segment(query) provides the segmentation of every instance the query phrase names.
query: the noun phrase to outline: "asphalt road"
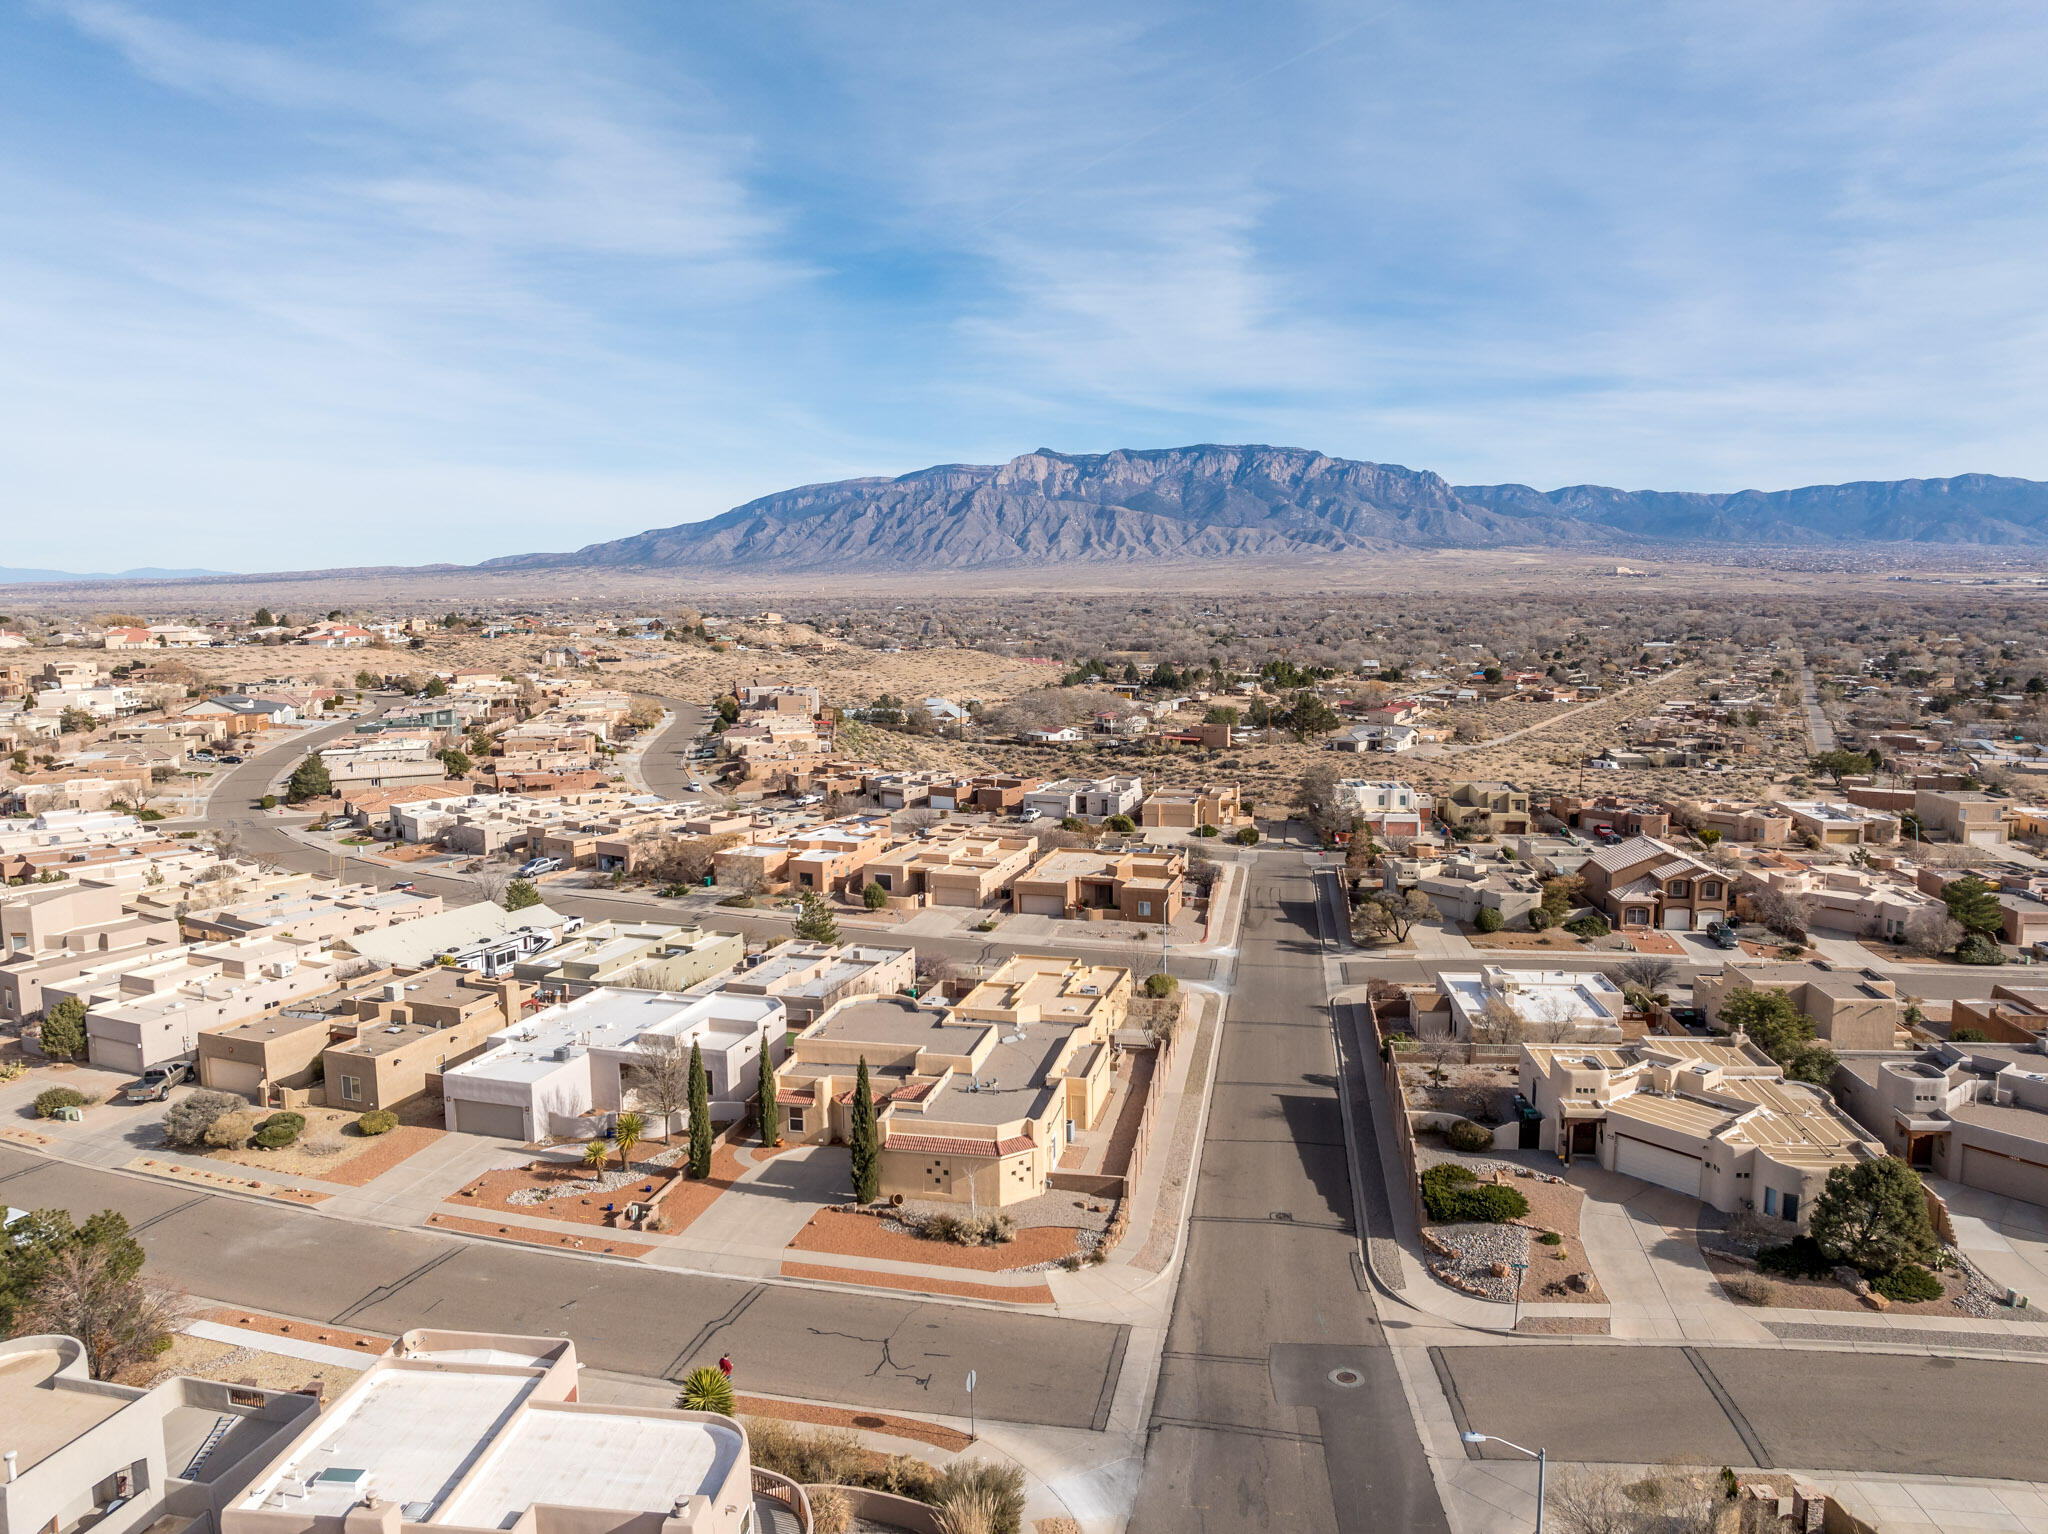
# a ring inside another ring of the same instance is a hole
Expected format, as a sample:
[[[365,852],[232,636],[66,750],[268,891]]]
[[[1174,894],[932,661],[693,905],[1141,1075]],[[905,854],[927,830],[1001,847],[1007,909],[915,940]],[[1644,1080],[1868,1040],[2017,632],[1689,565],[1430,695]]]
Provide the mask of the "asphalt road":
[[[1262,853],[1253,870],[1229,1018],[1224,1026],[1185,1261],[1162,1362],[1133,1534],[1191,1530],[1441,1530],[1447,1527],[1370,1294],[1362,1289],[1314,891],[1298,851]]]
[[[608,1372],[673,1380],[729,1351],[743,1389],[911,1412],[965,1414],[964,1378],[979,1372],[978,1407],[990,1419],[1082,1429],[1104,1426],[1127,1341],[1125,1327],[888,1296],[710,1277],[345,1221],[290,1207],[217,1194],[0,1149],[0,1199],[22,1208],[63,1207],[80,1217],[105,1207],[121,1210],[144,1241],[153,1273],[194,1293],[233,1304],[391,1334],[414,1326],[572,1336],[584,1361]]]
[[[1663,1462],[2034,1480],[2048,1478],[2048,1376],[2041,1363],[1862,1352],[1606,1345],[1581,1347],[1455,1347],[1430,1351],[1460,1426],[1548,1450],[1553,1460],[1636,1464]],[[1967,1424],[1956,1432],[1929,1432],[1934,1423]],[[1510,1451],[1487,1445],[1487,1457],[1516,1458]]]

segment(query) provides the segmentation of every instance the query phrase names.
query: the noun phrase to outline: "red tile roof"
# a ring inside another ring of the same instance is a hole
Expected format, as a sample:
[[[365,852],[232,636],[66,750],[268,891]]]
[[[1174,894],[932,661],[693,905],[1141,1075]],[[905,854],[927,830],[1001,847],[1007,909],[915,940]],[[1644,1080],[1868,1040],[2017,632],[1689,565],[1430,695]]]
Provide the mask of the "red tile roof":
[[[890,1133],[884,1148],[892,1150],[953,1154],[1006,1156],[1029,1150],[1034,1143],[1028,1138],[1018,1137],[998,1142],[941,1136],[914,1135]]]

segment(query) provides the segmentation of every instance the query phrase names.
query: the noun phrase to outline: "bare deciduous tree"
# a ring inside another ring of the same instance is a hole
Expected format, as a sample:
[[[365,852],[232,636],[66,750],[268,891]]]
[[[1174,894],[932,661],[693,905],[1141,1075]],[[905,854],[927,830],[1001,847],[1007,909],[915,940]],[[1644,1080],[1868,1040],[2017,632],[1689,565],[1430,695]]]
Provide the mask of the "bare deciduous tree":
[[[670,1138],[675,1115],[687,1106],[689,1099],[689,1050],[682,1040],[672,1035],[647,1035],[639,1043],[640,1060],[632,1067],[631,1082],[638,1100],[644,1103],[658,1121],[664,1142]]]
[[[1906,920],[1903,935],[1907,947],[1917,954],[1931,957],[1952,951],[1963,941],[1965,930],[1948,912],[1945,906],[1932,904],[1918,909]]]
[[[45,1333],[74,1336],[83,1344],[89,1371],[95,1380],[111,1379],[123,1369],[161,1355],[182,1325],[185,1302],[181,1293],[125,1269],[104,1245],[69,1244],[51,1254],[44,1269],[15,1318],[15,1330],[21,1334]]]

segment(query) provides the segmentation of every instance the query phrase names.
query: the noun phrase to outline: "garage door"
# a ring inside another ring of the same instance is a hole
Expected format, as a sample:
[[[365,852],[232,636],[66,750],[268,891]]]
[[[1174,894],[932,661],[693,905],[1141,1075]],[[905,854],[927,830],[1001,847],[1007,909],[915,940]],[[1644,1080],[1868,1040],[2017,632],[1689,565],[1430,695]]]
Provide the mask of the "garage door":
[[[1999,845],[2005,840],[2001,830],[1995,829],[1971,831],[1968,836],[1968,840],[1971,844],[1980,845]]]
[[[1663,914],[1663,924],[1666,929],[1675,930],[1689,930],[1692,925],[1692,911],[1688,908],[1667,908]]]
[[[1617,1136],[1615,1170],[1694,1197],[1699,1197],[1702,1165],[1700,1159],[1626,1136]]]
[[[1962,1181],[1967,1186],[2033,1203],[2048,1202],[2048,1167],[1975,1147],[1965,1146],[1963,1155]]]
[[[205,1085],[212,1089],[236,1094],[254,1101],[258,1099],[262,1084],[262,1068],[258,1063],[211,1059],[202,1061],[202,1078]]]
[[[1065,902],[1062,896],[1024,895],[1019,900],[1019,913],[1030,915],[1063,916],[1065,911]]]
[[[460,1132],[503,1137],[523,1141],[527,1139],[524,1110],[519,1105],[458,1100],[455,1104],[455,1127]]]

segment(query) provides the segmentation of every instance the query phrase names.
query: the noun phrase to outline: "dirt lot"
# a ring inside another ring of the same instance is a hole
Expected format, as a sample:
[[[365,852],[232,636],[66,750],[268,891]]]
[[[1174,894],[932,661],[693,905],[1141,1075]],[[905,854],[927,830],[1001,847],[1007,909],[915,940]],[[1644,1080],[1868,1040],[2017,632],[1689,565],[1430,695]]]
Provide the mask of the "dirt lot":
[[[1455,924],[1466,934],[1473,947],[1493,949],[1525,949],[1563,951],[1583,951],[1588,945],[1574,935],[1555,928],[1541,932],[1503,931],[1486,934],[1460,924]]]
[[[1572,1185],[1543,1183],[1529,1177],[1511,1182],[1529,1200],[1530,1214],[1519,1222],[1538,1231],[1538,1239],[1532,1244],[1527,1271],[1523,1274],[1519,1297],[1525,1303],[1604,1303],[1606,1297],[1579,1241],[1579,1222],[1585,1196]],[[1558,1245],[1544,1245],[1539,1236],[1545,1230],[1557,1232],[1564,1240]],[[1589,1287],[1579,1292],[1567,1287],[1574,1275],[1583,1275]]]
[[[789,1250],[945,1266],[984,1272],[1007,1271],[1037,1267],[1077,1253],[1079,1231],[1067,1227],[1039,1226],[1020,1229],[1016,1241],[996,1246],[969,1247],[928,1239],[890,1228],[883,1217],[825,1208],[818,1212],[790,1244]]]
[[[350,1186],[363,1186],[439,1138],[441,1130],[415,1125],[402,1125],[381,1136],[363,1136],[353,1131],[359,1113],[311,1106],[301,1110],[308,1122],[295,1144],[273,1151],[254,1147],[205,1151],[207,1158]]]
[[[120,1377],[120,1383],[147,1386],[174,1375],[189,1375],[228,1384],[251,1382],[263,1389],[296,1391],[318,1382],[324,1389],[324,1399],[331,1400],[363,1371],[180,1333],[167,1353]]]

